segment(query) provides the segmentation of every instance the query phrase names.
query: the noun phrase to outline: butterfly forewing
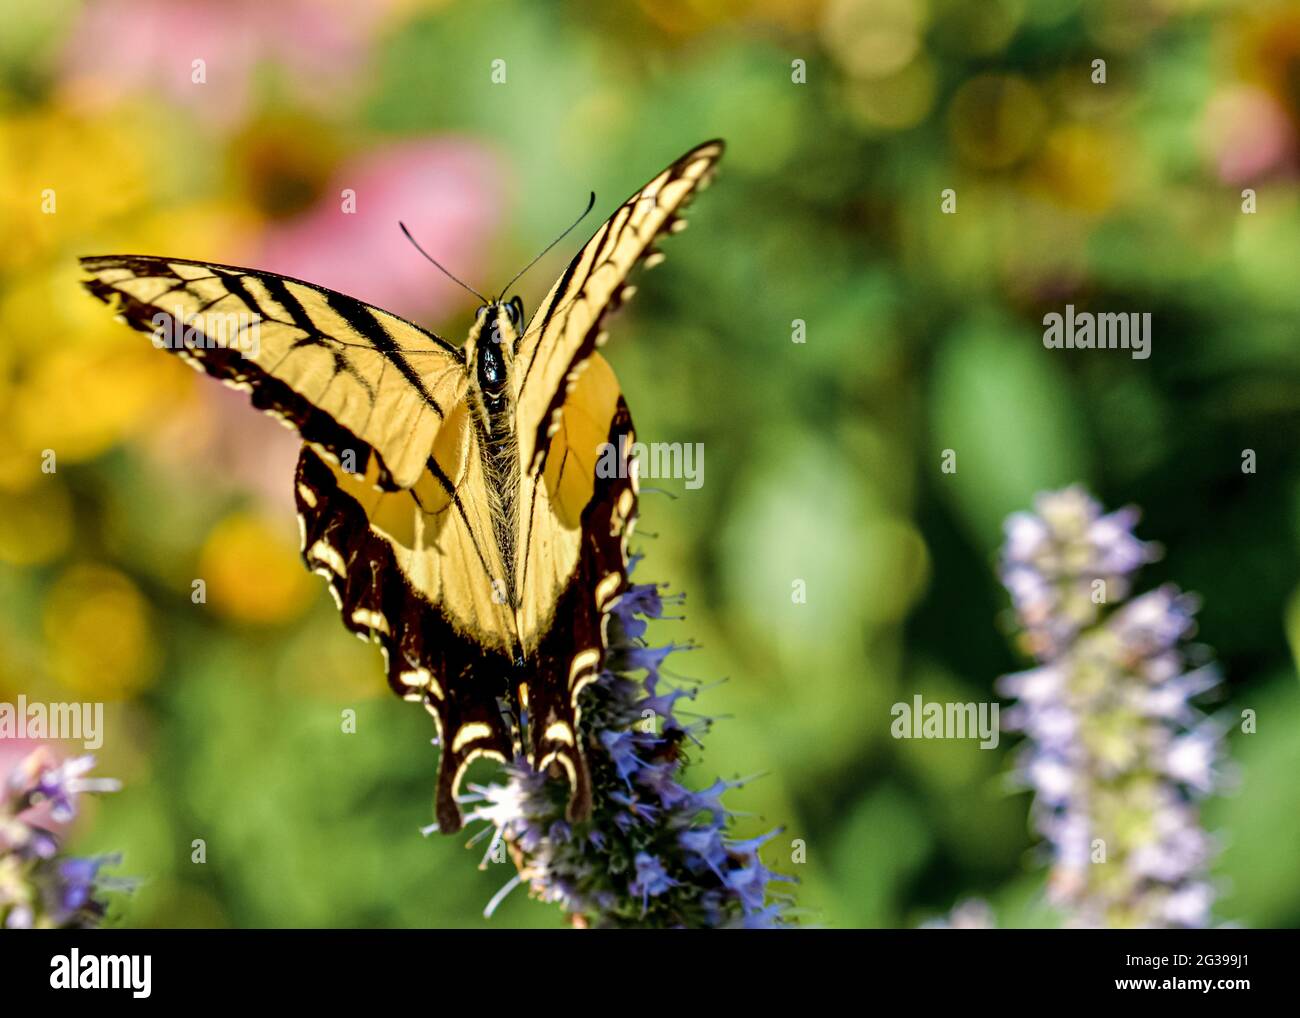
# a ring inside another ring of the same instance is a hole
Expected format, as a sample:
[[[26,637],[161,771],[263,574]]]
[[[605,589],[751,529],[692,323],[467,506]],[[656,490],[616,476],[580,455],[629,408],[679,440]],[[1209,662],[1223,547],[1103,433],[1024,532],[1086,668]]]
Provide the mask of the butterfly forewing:
[[[466,381],[459,350],[407,321],[342,294],[288,277],[225,265],[145,256],[106,256],[81,259],[91,294],[117,305],[126,322],[212,376],[250,392],[253,404],[291,424],[309,441],[352,472],[365,473],[372,455],[378,458],[378,483],[389,488],[409,487],[418,480],[444,413],[460,396]]]
[[[651,252],[656,238],[680,221],[680,209],[697,189],[707,184],[725,146],[717,140],[695,147],[630,196],[580,250],[538,308],[522,338],[516,357],[516,401],[521,462],[526,470],[541,471],[549,438],[575,370],[599,345],[603,318],[619,303],[630,271]]]

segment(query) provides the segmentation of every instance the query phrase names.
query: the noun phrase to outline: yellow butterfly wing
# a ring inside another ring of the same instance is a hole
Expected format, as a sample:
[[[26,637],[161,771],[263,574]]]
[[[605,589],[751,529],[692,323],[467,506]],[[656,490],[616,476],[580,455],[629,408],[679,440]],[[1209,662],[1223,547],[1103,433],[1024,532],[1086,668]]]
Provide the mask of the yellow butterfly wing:
[[[539,475],[524,473],[521,490],[521,514],[526,522],[519,567],[524,595],[518,616],[528,666],[527,688],[518,697],[528,705],[529,758],[539,770],[554,764],[564,771],[572,787],[568,815],[575,820],[586,816],[590,805],[589,782],[581,740],[579,696],[601,671],[607,644],[604,629],[605,614],[627,587],[627,549],[636,511],[636,479],[630,451],[634,438],[632,422],[612,369],[599,354],[592,354],[564,403],[560,426],[552,437],[545,471]]]
[[[435,335],[389,313],[342,294],[300,280],[245,268],[173,258],[114,254],[80,259],[89,276],[84,285],[93,295],[116,307],[127,323],[203,371],[249,393],[254,405],[296,428],[320,453],[360,475],[368,472],[372,458],[377,460],[376,481],[385,488],[407,488],[418,482],[442,419],[468,384],[461,352]]]
[[[631,458],[633,425],[612,369],[596,351],[603,342],[602,319],[627,295],[627,276],[643,258],[654,257],[653,242],[680,222],[680,210],[694,192],[708,182],[724,145],[716,140],[690,150],[627,199],[576,255],[538,309],[516,347],[515,361],[516,422],[521,467],[520,528],[517,588],[522,591],[518,628],[530,668],[519,699],[528,703],[529,758],[537,768],[558,767],[570,781],[569,819],[582,819],[590,809],[590,785],[581,738],[579,700],[582,690],[599,675],[608,645],[604,630],[605,614],[627,587],[627,545],[636,513],[635,465]]]
[[[326,578],[349,630],[379,643],[385,654],[390,685],[405,698],[422,701],[437,722],[442,745],[436,807],[442,829],[454,832],[462,823],[454,796],[470,760],[483,755],[505,760],[515,752],[515,740],[497,702],[507,694],[518,650],[514,619],[501,594],[507,586],[487,510],[486,482],[465,396],[469,383],[461,351],[415,325],[363,302],[303,281],[250,269],[171,258],[105,256],[82,259],[91,293],[118,308],[125,321],[208,374],[249,393],[253,404],[297,429],[305,440],[295,483],[306,565]]]
[[[380,644],[384,652],[390,686],[406,699],[423,703],[437,723],[441,748],[436,798],[439,828],[449,834],[463,826],[455,798],[468,764],[481,755],[505,762],[518,752],[513,730],[502,710],[516,674],[517,642],[497,548],[493,543],[485,478],[465,401],[452,408],[419,482],[408,489],[388,493],[329,464],[305,446],[299,460],[296,489],[306,563],[326,579],[349,629]]]
[[[724,149],[723,141],[713,140],[690,150],[630,196],[585,244],[539,306],[518,344],[515,359],[515,395],[521,463],[526,471],[537,472],[543,468],[549,434],[556,425],[566,392],[579,365],[603,343],[602,324],[606,314],[627,296],[627,276],[643,258],[654,259],[653,243],[661,234],[681,228],[680,210],[697,189],[707,185]]]

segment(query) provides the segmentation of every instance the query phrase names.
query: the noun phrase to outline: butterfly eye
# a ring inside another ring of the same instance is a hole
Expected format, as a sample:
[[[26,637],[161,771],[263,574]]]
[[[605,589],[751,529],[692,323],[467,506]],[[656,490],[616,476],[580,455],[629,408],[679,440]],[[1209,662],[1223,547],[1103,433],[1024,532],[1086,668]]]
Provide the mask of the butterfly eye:
[[[503,305],[508,319],[513,324],[517,322],[516,310],[512,302]]]
[[[481,321],[483,317],[487,310],[488,310],[486,306],[484,306],[477,309],[476,314],[476,318]]]

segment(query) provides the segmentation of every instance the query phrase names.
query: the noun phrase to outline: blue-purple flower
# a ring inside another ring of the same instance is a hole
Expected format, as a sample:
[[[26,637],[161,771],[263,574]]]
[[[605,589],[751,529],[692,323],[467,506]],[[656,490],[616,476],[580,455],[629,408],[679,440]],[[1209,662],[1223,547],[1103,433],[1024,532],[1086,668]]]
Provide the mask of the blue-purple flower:
[[[79,795],[88,792],[112,792],[121,787],[115,780],[88,777],[95,760],[89,755],[58,762],[47,750],[38,749],[21,758],[5,777],[0,802],[0,924],[5,928],[85,928],[97,925],[105,913],[104,891],[129,888],[131,882],[106,878],[100,870],[120,862],[119,856],[102,856],[86,859],[59,856],[61,827],[76,817]]]
[[[588,754],[593,784],[593,812],[590,820],[572,826],[563,820],[565,787],[519,761],[508,768],[505,783],[473,787],[471,819],[487,823],[479,837],[488,841],[485,860],[508,850],[518,873],[488,905],[488,914],[509,891],[523,883],[534,898],[559,905],[577,924],[600,927],[772,927],[786,924],[786,898],[772,894],[773,881],[791,879],[774,873],[763,864],[758,851],[768,836],[742,841],[730,835],[733,815],[722,802],[724,792],[740,783],[720,780],[701,790],[690,789],[681,780],[687,752],[709,726],[708,718],[685,724],[675,713],[676,704],[695,691],[671,686],[663,677],[663,661],[680,646],[649,647],[644,641],[648,619],[664,618],[665,599],[656,584],[637,584],[625,593],[608,618],[610,648],[604,673],[584,694],[582,725],[595,739]]]
[[[1034,823],[1051,847],[1050,897],[1073,926],[1207,927],[1215,894],[1206,874],[1215,846],[1200,824],[1198,802],[1219,784],[1223,750],[1222,733],[1192,702],[1221,681],[1213,666],[1189,667],[1188,639],[1194,634],[1197,599],[1170,584],[1130,598],[1133,574],[1160,551],[1132,534],[1139,514],[1131,508],[1108,514],[1080,486],[1038,496],[1035,513],[1016,513],[1007,522],[1001,576],[1012,597],[1023,648],[1039,662],[1035,668],[1001,678],[998,690],[1017,702],[1004,713],[1006,727],[1027,735],[1016,773],[1034,792]]]

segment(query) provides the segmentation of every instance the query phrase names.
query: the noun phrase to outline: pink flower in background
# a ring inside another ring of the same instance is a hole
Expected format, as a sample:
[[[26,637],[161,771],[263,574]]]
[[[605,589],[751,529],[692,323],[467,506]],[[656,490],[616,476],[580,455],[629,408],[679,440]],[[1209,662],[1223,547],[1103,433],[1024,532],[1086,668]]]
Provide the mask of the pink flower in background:
[[[64,81],[71,90],[99,102],[112,102],[132,92],[160,93],[176,103],[194,107],[223,123],[238,119],[248,107],[254,70],[263,62],[280,65],[302,99],[331,97],[363,66],[367,48],[398,0],[369,0],[365,3],[323,0],[101,0],[85,5],[71,32],[63,55]],[[203,60],[204,83],[195,83],[195,60]]]
[[[1221,91],[1208,103],[1203,124],[1204,145],[1221,180],[1228,185],[1250,184],[1274,173],[1294,168],[1296,141],[1291,123],[1286,112],[1269,92],[1251,86],[1238,86]]]
[[[423,248],[476,289],[486,293],[493,284],[486,277],[488,249],[501,223],[505,172],[488,149],[463,139],[407,141],[372,151],[344,165],[313,210],[293,220],[267,226],[254,262],[257,267],[293,276],[343,292],[422,323],[445,315],[473,299],[429,264],[402,236],[397,222],[404,222]],[[355,196],[355,212],[347,212],[345,192]]]

